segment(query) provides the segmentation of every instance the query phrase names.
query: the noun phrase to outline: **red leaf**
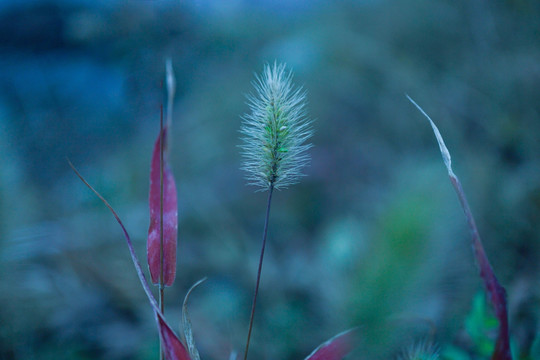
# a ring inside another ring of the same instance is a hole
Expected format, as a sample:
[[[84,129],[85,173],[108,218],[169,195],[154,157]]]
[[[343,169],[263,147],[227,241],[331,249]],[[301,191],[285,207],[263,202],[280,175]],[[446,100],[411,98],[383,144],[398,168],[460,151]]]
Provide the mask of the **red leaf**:
[[[163,318],[162,314],[156,311],[155,313],[159,327],[160,335],[163,347],[165,358],[168,360],[190,360],[190,357],[186,349],[178,337]]]
[[[309,355],[305,360],[340,360],[348,354],[352,350],[353,346],[353,338],[354,330],[348,330],[337,335],[326,342],[322,344]]]
[[[100,200],[104,203],[111,212],[122,229],[135,268],[140,281],[156,316],[156,320],[164,348],[165,354],[168,360],[191,360],[184,346],[176,334],[171,329],[164,318],[159,309],[158,304],[152,293],[148,282],[141,267],[139,260],[136,254],[130,237],[122,221],[116,212],[103,196],[94,189],[68,160],[70,166],[76,174],[87,187],[98,196]]]
[[[184,346],[175,333],[170,328],[160,311],[157,303],[152,293],[148,282],[142,269],[138,258],[133,247],[133,244],[127,231],[122,221],[116,212],[103,196],[94,189],[68,160],[70,166],[76,174],[87,187],[98,196],[100,200],[104,203],[111,212],[120,226],[124,234],[133,263],[140,281],[156,316],[156,320],[165,351],[168,360],[190,360],[189,356]]]
[[[489,300],[493,307],[497,318],[499,321],[499,328],[496,342],[495,349],[492,355],[492,360],[512,360],[509,336],[508,315],[505,289],[501,286],[496,277],[483,246],[473,215],[461,184],[458,178],[453,171],[451,165],[451,157],[438,128],[432,120],[417,103],[407,95],[408,98],[429,121],[439,145],[440,151],[452,184],[455,190],[465,215],[472,239],[473,251],[480,271],[480,275],[484,282],[485,287]]]
[[[163,164],[163,263],[164,284],[168,286],[172,285],[175,279],[176,269],[177,229],[178,223],[177,214],[178,214],[176,185],[172,172],[164,155]],[[160,280],[160,267],[161,263],[160,258],[160,215],[161,203],[160,164],[161,136],[158,136],[154,147],[151,164],[149,201],[150,211],[150,224],[148,233],[147,252],[148,263],[152,281],[156,285]],[[167,128],[163,128],[164,149],[166,144],[166,136]]]

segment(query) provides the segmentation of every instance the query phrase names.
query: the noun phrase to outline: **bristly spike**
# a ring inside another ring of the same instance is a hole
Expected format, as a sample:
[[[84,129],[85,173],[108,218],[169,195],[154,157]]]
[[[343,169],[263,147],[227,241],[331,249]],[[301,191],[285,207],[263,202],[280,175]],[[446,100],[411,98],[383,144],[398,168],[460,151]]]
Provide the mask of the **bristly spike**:
[[[309,156],[307,152],[311,145],[305,143],[312,135],[311,120],[306,116],[305,103],[305,92],[302,88],[294,89],[292,83],[292,72],[286,70],[285,64],[278,64],[274,62],[273,66],[266,64],[261,76],[256,75],[256,79],[254,83],[256,94],[248,96],[248,103],[251,113],[244,115],[240,131],[244,136],[241,148],[244,161],[242,169],[246,171],[249,183],[258,186],[260,191],[268,191],[268,198],[261,250],[247,336],[246,345],[243,359],[247,360],[261,275],[268,229],[271,202],[273,190],[287,187],[298,182],[303,175],[302,168],[308,164]]]
[[[306,93],[302,88],[294,89],[292,82],[292,72],[286,70],[286,65],[275,62],[272,66],[266,65],[261,76],[257,75],[253,85],[256,93],[248,96],[248,105],[251,111],[242,117],[243,121],[240,131],[243,135],[242,155],[244,160],[242,169],[246,171],[249,184],[257,186],[263,191],[268,190],[272,186],[277,189],[285,188],[298,182],[303,175],[302,170],[309,162],[308,150],[313,145],[304,143],[312,136],[311,120],[306,116]]]

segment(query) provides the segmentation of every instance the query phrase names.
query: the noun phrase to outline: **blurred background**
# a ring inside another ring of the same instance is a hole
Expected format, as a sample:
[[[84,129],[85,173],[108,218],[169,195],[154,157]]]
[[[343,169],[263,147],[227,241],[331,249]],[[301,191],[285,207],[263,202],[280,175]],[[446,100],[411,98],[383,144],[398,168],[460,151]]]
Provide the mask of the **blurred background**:
[[[195,339],[203,359],[228,359],[231,353],[243,353],[263,227],[266,194],[247,186],[240,169],[239,128],[254,77],[266,63],[284,62],[294,71],[294,82],[308,91],[309,115],[315,119],[311,165],[301,183],[274,195],[269,236],[250,354],[253,359],[303,359],[322,342],[347,328],[358,327],[360,335],[355,359],[393,359],[412,343],[436,341],[447,359],[487,359],[494,334],[493,316],[481,297],[482,285],[475,267],[465,220],[449,181],[428,121],[405,99],[406,92],[436,121],[453,156],[455,172],[460,176],[495,271],[508,293],[513,348],[519,359],[538,359],[540,212],[540,3],[533,0],[460,1],[244,0],[155,1],[145,0],[2,0],[0,10],[0,359],[157,359],[158,339],[152,312],[136,276],[121,230],[103,204],[79,181],[67,165],[66,156],[111,203],[123,219],[144,264],[148,216],[148,181],[151,151],[159,129],[159,106],[165,102],[165,58],[171,57],[177,80],[170,161],[178,183],[179,213],[178,280],[166,293],[166,316],[178,327],[184,294],[194,282],[207,275],[209,279],[192,294],[189,305]]]

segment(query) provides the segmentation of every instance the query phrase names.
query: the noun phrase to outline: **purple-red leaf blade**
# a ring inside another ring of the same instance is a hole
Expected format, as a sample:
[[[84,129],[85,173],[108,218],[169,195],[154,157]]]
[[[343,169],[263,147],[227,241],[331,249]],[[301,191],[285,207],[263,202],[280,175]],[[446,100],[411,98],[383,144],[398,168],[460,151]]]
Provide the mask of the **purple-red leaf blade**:
[[[160,310],[157,302],[153,295],[149,284],[143,271],[139,260],[136,254],[130,237],[128,232],[120,218],[114,209],[102,195],[89,184],[68,159],[69,165],[82,182],[100,199],[111,212],[122,229],[130,254],[140,281],[156,316],[156,320],[160,334],[160,336],[163,340],[165,355],[169,354],[167,360],[190,360],[187,351],[177,335],[173,331],[164,318]]]
[[[309,355],[305,360],[340,360],[344,358],[353,348],[354,340],[353,342],[354,334],[354,330],[348,330],[337,335],[326,342],[322,344]]]
[[[432,120],[416,102],[407,95],[409,100],[429,121],[439,145],[440,151],[452,184],[456,192],[465,215],[472,239],[473,252],[489,299],[499,323],[499,328],[495,348],[492,356],[492,360],[512,360],[509,337],[508,314],[507,308],[506,293],[505,289],[499,283],[495,275],[484,248],[471,210],[461,184],[457,176],[453,173],[451,162],[451,156],[437,127]]]
[[[161,262],[160,253],[161,235],[160,231],[161,223],[160,217],[161,211],[161,180],[160,165],[161,139],[164,138],[164,149],[166,144],[166,138],[167,127],[163,131],[163,136],[158,136],[154,146],[151,163],[150,178],[149,204],[150,210],[150,224],[148,233],[147,252],[147,258],[152,281],[156,285],[160,280],[160,270]],[[176,258],[178,217],[177,194],[175,180],[170,167],[164,156],[163,161],[163,270],[164,284],[168,286],[172,285],[175,279],[176,273]]]
[[[156,311],[155,313],[156,315],[158,324],[165,357],[168,360],[190,360],[190,357],[185,347],[176,334],[167,323],[160,312]]]
[[[492,355],[493,360],[512,360],[510,345],[506,294],[505,290],[498,281],[490,263],[484,248],[474,219],[460,182],[455,174],[451,174],[450,179],[457,193],[468,223],[472,238],[472,245],[475,258],[489,299],[499,323],[499,328],[494,351]]]
[[[140,264],[139,260],[136,254],[130,237],[123,223],[117,213],[103,196],[89,184],[83,176],[79,172],[68,159],[68,164],[83,183],[99,198],[110,211],[113,215],[120,226],[122,230],[127,243],[130,254],[133,262],[136,269],[137,274],[145,292],[153,308],[158,308],[157,303],[153,295],[148,282]]]

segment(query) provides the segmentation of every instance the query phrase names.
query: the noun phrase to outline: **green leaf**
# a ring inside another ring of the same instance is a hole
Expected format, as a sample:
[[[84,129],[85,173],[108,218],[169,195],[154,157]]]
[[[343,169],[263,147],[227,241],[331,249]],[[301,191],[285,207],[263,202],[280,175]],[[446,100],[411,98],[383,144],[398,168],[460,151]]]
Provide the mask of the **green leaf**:
[[[496,332],[498,326],[498,322],[496,318],[489,309],[483,292],[479,292],[474,296],[471,310],[465,320],[465,329],[472,341],[478,354],[485,357],[489,357],[492,353],[494,349],[494,335]]]

